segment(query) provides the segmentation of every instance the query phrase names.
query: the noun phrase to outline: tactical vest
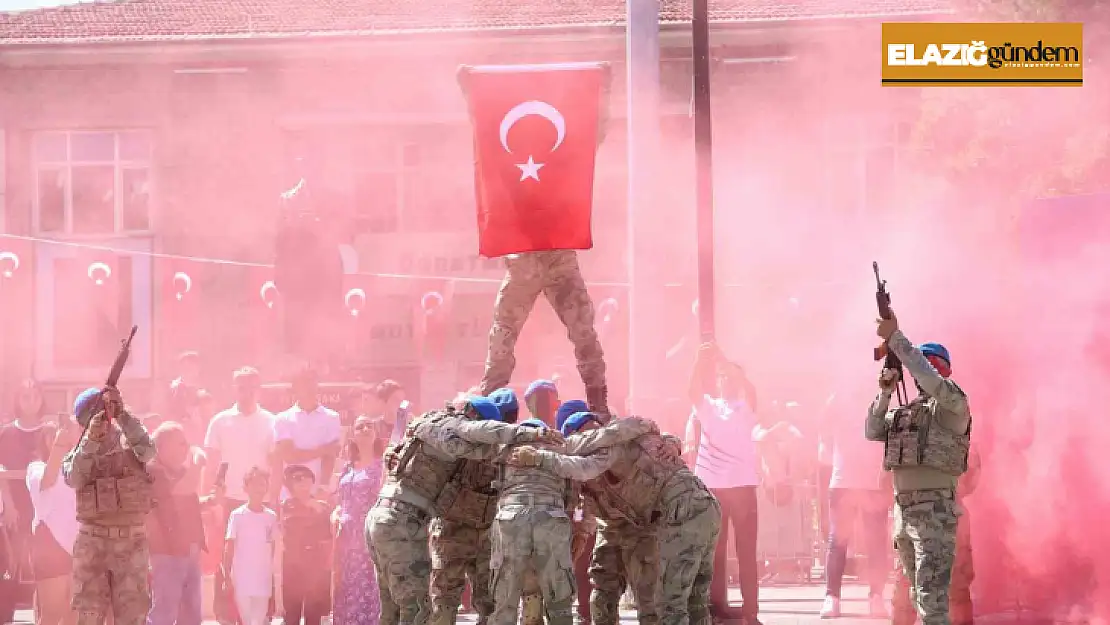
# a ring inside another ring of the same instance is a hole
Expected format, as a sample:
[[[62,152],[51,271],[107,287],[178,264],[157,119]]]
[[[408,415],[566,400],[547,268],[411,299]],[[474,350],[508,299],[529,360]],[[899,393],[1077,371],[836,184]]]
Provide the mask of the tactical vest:
[[[626,444],[632,446],[636,453],[634,461],[620,463],[594,480],[590,480],[583,485],[584,492],[596,502],[599,518],[611,521],[623,520],[644,528],[655,521],[662,493],[673,475],[685,466],[680,457],[676,456],[670,442],[662,436],[650,433]]]
[[[152,479],[133,452],[125,447],[94,458],[88,483],[77,491],[77,521],[93,524],[116,521],[124,517],[135,517],[136,523],[142,523],[146,514],[153,509]]]
[[[937,402],[935,398],[919,396],[905,406],[889,411],[886,417],[888,433],[885,448],[883,466],[885,470],[912,467],[930,468],[957,477],[967,472],[971,430],[970,417],[966,433],[956,433],[944,427],[936,420]]]
[[[459,460],[453,477],[441,491],[436,501],[436,505],[441,519],[462,524],[479,529],[486,529],[491,526],[495,514],[498,495],[492,484],[498,477],[499,470],[493,463],[470,460]]]
[[[441,514],[436,505],[444,488],[454,477],[462,461],[445,459],[429,453],[422,441],[413,435],[416,426],[429,421],[436,423],[459,417],[454,411],[438,411],[427,413],[410,423],[402,440],[389,448],[384,454],[383,461],[387,476],[386,482],[381,491],[380,496],[416,506],[431,514]]]

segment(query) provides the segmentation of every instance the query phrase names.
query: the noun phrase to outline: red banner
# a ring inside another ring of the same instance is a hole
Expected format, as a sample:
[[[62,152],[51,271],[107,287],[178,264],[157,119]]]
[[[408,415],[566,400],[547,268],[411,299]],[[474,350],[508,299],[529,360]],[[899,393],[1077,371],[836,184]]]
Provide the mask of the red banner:
[[[338,348],[342,348],[349,357],[349,361],[354,362],[367,359],[372,348],[371,337],[373,324],[379,316],[374,313],[382,307],[380,286],[377,277],[366,275],[353,275],[349,274],[344,276],[342,311],[343,319],[340,325],[344,334],[341,340],[334,343]]]
[[[464,67],[459,78],[469,104],[475,147],[475,181],[479,234],[479,253],[488,258],[529,251],[564,249],[588,249],[592,247],[591,220],[595,156],[598,143],[602,93],[609,80],[608,66],[596,63],[499,67]]]
[[[124,333],[122,327],[131,322],[131,275],[129,258],[122,258],[114,252],[80,249],[74,255],[54,257],[53,329],[54,365],[62,369],[78,369],[93,368],[110,362]]]
[[[274,282],[274,271],[272,266],[252,266],[248,268],[247,290],[250,332],[254,340],[254,357],[259,358],[263,354],[271,354],[273,346],[284,344],[280,332],[282,317],[281,297]]]
[[[203,264],[185,259],[169,258],[156,258],[154,264],[157,284],[158,304],[158,333],[160,334],[163,353],[175,355],[184,351],[200,349],[199,341],[202,324],[202,311],[201,302],[203,295],[200,289],[202,271],[206,268]]]
[[[452,323],[451,314],[452,284],[446,280],[418,279],[412,281],[412,292],[414,297],[413,314],[413,332],[417,353],[423,361],[441,363],[446,359],[447,344],[450,340]]]

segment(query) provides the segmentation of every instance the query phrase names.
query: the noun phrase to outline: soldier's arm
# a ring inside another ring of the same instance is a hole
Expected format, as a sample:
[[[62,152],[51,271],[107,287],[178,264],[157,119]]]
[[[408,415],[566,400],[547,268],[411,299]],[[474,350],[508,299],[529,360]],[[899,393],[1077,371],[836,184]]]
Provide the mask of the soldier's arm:
[[[448,422],[458,436],[469,442],[488,445],[506,445],[520,443],[532,442],[538,439],[537,429],[492,421],[472,421],[465,419],[460,418]]]
[[[143,424],[124,409],[117,418],[118,422],[129,447],[139,461],[145,465],[155,458],[155,448],[149,433]]]
[[[872,441],[887,441],[888,425],[886,417],[894,387],[893,386],[889,389],[882,389],[870,405],[865,425],[865,439]]]
[[[607,447],[587,456],[569,456],[547,450],[536,450],[539,466],[554,473],[561,478],[583,481],[594,479],[612,467],[618,459],[618,455],[613,447]]]
[[[923,354],[900,330],[896,330],[888,341],[888,347],[902,362],[909,371],[923,391],[929,396],[936,399],[939,405],[952,413],[963,415],[968,414],[968,404],[967,397],[955,383],[941,376]]]
[[[629,442],[644,435],[660,433],[657,425],[654,421],[639,417],[627,417],[615,420],[605,427],[569,436],[566,442],[566,451],[568,455],[582,456],[589,455],[604,448]]]
[[[102,447],[102,442],[91,438],[85,435],[81,439],[76,447],[63,458],[62,465],[63,479],[68,486],[76,490],[82,488],[88,484],[95,459]]]
[[[460,435],[458,430],[451,421],[447,421],[435,423],[425,421],[416,425],[411,431],[412,436],[439,452],[452,458],[463,458],[477,460],[489,460],[496,456],[500,449],[499,445],[474,443]]]

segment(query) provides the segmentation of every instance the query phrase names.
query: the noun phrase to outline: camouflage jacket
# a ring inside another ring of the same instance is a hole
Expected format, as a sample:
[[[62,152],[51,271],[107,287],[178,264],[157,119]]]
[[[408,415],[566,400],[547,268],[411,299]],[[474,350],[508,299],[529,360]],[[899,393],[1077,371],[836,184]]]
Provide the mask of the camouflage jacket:
[[[102,440],[93,440],[87,434],[83,435],[76,447],[65,456],[62,462],[62,471],[65,483],[76,491],[88,484],[97,457],[113,453],[131,452],[143,466],[155,458],[155,447],[148,432],[143,424],[124,409],[119,417],[110,424],[108,433]]]

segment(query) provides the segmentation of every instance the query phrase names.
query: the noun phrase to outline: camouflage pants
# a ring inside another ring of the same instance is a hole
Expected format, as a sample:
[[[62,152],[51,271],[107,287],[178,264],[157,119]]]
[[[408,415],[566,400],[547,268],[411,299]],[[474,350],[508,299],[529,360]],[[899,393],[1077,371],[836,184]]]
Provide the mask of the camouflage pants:
[[[495,607],[491,621],[491,625],[516,625],[525,572],[535,571],[549,625],[573,625],[572,604],[576,588],[574,578],[570,544],[572,523],[563,509],[517,505],[501,506],[491,530],[492,556],[492,585]]]
[[[958,519],[957,526],[956,548],[949,589],[949,613],[951,622],[956,625],[968,625],[974,622],[970,588],[975,576],[971,538],[971,522],[967,511],[963,510]],[[917,611],[911,599],[910,582],[900,567],[896,573],[895,587],[892,599],[893,603],[893,625],[912,625],[916,621]]]
[[[435,625],[454,625],[467,579],[470,581],[472,605],[477,612],[479,625],[486,625],[493,610],[493,600],[490,594],[490,566],[491,546],[488,529],[482,530],[455,522],[434,519],[431,525],[431,595],[432,611],[431,622]]]
[[[953,490],[938,489],[906,492],[895,494],[894,545],[908,586],[911,590],[914,605],[923,625],[949,625],[949,591],[956,548],[958,519],[962,510],[955,500]]]
[[[615,625],[620,621],[619,604],[627,586],[631,586],[637,601],[638,620],[643,625],[654,625],[660,621],[656,601],[660,577],[660,556],[659,535],[656,528],[644,529],[627,522],[599,522],[596,542],[589,571],[593,588],[590,604],[594,625]]]
[[[665,625],[709,625],[711,621],[709,606],[709,592],[713,574],[714,553],[721,526],[721,511],[719,503],[708,490],[703,487],[685,492],[666,504],[659,534],[659,546],[662,576],[659,595],[660,624]]]
[[[374,564],[378,581],[381,611],[379,625],[424,625],[430,616],[428,601],[431,564],[429,549],[428,520],[416,507],[395,502],[379,501],[366,517],[366,538]]]
[[[568,250],[523,253],[514,258],[506,258],[507,271],[496,300],[493,324],[490,333],[485,373],[479,389],[485,394],[508,385],[516,363],[515,346],[521,331],[540,293],[543,293],[567,330],[568,336],[574,347],[578,370],[586,388],[604,388],[606,384],[603,351],[594,326],[594,308],[579,268],[576,252]]]
[[[73,592],[71,608],[78,613],[78,625],[98,625],[104,622],[107,614],[113,613],[116,625],[134,625],[145,623],[152,604],[149,582],[150,560],[148,541],[143,528],[105,528],[83,525],[74,544],[73,555]]]

